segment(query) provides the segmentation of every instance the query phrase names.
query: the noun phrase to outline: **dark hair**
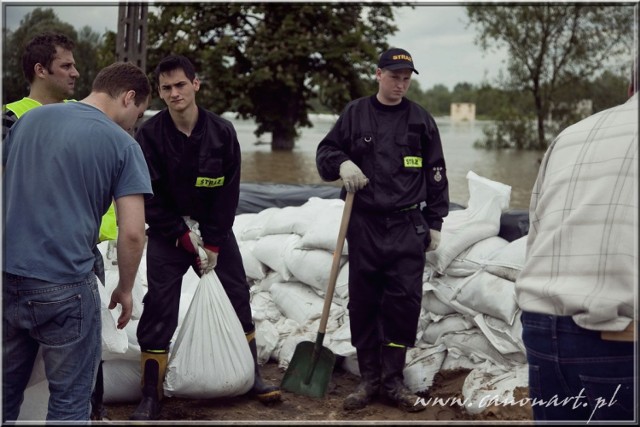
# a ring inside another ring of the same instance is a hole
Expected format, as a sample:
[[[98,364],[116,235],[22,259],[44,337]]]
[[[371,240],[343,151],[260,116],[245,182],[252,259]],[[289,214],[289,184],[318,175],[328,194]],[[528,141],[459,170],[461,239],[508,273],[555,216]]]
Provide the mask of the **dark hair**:
[[[22,56],[22,65],[24,77],[29,84],[33,82],[35,75],[34,66],[39,63],[51,73],[51,65],[54,59],[56,52],[56,47],[58,46],[64,49],[71,51],[75,45],[73,41],[65,35],[57,33],[45,32],[36,36],[27,43]]]
[[[191,61],[183,55],[169,55],[162,59],[155,69],[154,74],[155,79],[159,84],[159,75],[180,69],[184,71],[185,76],[192,82],[196,77],[195,69]]]
[[[151,87],[148,78],[140,68],[129,62],[116,62],[102,69],[94,79],[92,87],[92,92],[98,92],[105,93],[114,98],[127,91],[131,90],[135,91],[135,105],[137,106],[148,99],[151,91]]]

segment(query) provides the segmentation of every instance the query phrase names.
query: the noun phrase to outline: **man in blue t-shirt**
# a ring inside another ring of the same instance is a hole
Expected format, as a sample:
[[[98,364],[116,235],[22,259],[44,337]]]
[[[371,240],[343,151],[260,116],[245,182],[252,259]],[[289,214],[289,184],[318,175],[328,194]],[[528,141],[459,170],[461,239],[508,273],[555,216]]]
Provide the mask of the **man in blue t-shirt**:
[[[3,218],[4,253],[3,259],[3,422],[16,419],[38,350],[42,348],[50,393],[47,420],[89,420],[91,392],[101,354],[100,299],[93,267],[95,243],[98,239],[101,218],[115,199],[119,232],[117,241],[119,282],[110,298],[109,309],[122,305],[117,327],[124,328],[130,319],[132,310],[132,289],[145,243],[144,198],[152,195],[149,175],[141,149],[129,133],[149,104],[150,84],[143,71],[130,63],[115,63],[101,71],[94,81],[91,94],[80,102],[46,105],[30,111],[13,126],[3,144]]]

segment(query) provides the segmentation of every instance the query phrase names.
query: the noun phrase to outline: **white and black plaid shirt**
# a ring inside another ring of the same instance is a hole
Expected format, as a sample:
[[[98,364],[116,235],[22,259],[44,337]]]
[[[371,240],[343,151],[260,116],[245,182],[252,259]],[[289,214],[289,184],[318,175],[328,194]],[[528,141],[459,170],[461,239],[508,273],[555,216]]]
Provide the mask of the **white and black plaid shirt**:
[[[587,329],[616,331],[624,329],[631,320],[637,320],[638,258],[638,93],[625,104],[597,113],[566,129],[554,140],[544,156],[532,194],[530,208],[530,228],[527,244],[526,263],[516,282],[516,294],[519,306],[526,311],[562,316],[571,316],[578,325]]]

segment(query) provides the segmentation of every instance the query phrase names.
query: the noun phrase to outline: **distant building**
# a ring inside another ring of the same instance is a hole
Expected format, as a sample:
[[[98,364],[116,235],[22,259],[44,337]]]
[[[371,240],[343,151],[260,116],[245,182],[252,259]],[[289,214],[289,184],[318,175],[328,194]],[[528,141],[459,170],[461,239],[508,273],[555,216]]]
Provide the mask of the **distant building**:
[[[474,103],[451,103],[450,108],[450,116],[452,122],[469,121],[475,121],[476,113],[476,107]]]

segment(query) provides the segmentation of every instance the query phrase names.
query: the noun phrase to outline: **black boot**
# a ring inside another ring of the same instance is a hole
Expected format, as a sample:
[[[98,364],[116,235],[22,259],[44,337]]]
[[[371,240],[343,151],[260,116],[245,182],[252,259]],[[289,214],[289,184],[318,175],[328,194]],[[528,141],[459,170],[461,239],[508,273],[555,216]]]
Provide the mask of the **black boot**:
[[[426,409],[426,406],[417,403],[419,398],[406,387],[404,383],[403,369],[405,365],[406,351],[406,347],[383,345],[381,349],[382,375],[382,387],[384,395],[401,409],[407,412],[416,412]]]
[[[371,402],[372,399],[378,395],[380,387],[381,364],[380,359],[380,351],[378,347],[375,349],[357,350],[358,365],[360,371],[361,381],[353,393],[348,395],[343,404],[343,408],[348,411],[361,409]]]
[[[281,401],[281,391],[279,387],[272,385],[266,384],[261,377],[259,370],[255,337],[255,332],[246,334],[246,336],[254,361],[254,383],[252,388],[248,393],[254,396],[262,403],[266,405],[276,403]]]
[[[157,420],[160,414],[161,405],[160,401],[163,396],[163,384],[167,363],[168,354],[165,352],[159,353],[142,351],[142,390],[143,398],[134,412],[130,417],[130,420]]]

